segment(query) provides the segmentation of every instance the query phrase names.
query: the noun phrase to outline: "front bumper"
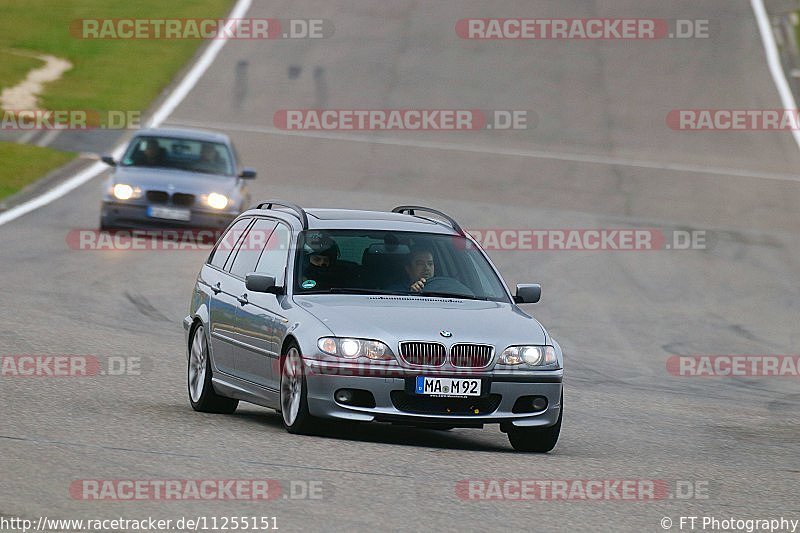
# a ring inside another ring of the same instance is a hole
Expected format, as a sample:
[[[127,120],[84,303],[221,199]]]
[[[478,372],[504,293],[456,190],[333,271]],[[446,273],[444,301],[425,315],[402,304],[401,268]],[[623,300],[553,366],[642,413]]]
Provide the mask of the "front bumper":
[[[153,218],[148,216],[147,212],[148,204],[138,204],[109,201],[103,201],[101,208],[101,221],[104,226],[112,228],[129,229],[190,228],[224,229],[238,216],[239,212],[216,212],[200,211],[195,208],[191,208],[191,220],[187,221]]]
[[[433,371],[404,369],[397,367],[385,375],[362,375],[358,367],[350,367],[345,364],[332,368],[330,363],[304,359],[306,379],[308,387],[307,401],[310,414],[319,417],[363,422],[376,421],[394,422],[423,425],[443,425],[459,427],[479,427],[485,424],[497,423],[519,427],[549,427],[557,422],[561,408],[563,370],[524,372],[486,371],[482,372],[443,374]],[[420,403],[421,397],[408,393],[408,381],[419,375],[438,375],[456,377],[482,378],[484,385],[483,397],[452,402],[461,406],[473,402],[479,413],[464,413],[462,408],[454,409],[458,413],[447,413],[444,406],[447,402],[437,401],[443,408],[439,411],[435,409],[426,409],[433,412],[420,412],[413,406]],[[341,404],[334,399],[335,392],[344,388],[371,392],[375,402],[375,407],[359,407]],[[538,412],[516,413],[512,411],[517,401],[521,396],[543,396],[547,398],[547,408]]]

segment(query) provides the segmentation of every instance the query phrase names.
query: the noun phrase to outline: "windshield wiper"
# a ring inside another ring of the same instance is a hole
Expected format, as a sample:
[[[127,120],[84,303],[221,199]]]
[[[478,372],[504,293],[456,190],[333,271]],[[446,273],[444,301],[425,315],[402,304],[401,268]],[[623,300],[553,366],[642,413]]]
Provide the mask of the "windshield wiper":
[[[488,298],[471,295],[460,294],[443,292],[431,291],[423,291],[415,294],[422,296],[428,296],[450,298],[464,299],[473,300],[488,301]]]
[[[396,295],[408,295],[408,291],[396,291],[376,289],[354,288],[344,288],[336,287],[328,290],[327,293],[340,294],[373,294]],[[324,290],[319,292],[325,292]]]

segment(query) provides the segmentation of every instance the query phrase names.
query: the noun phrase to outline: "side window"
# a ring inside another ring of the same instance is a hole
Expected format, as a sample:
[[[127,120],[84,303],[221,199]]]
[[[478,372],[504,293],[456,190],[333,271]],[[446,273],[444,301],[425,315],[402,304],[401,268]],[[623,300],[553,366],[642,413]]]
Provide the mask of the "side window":
[[[233,225],[228,230],[219,240],[209,258],[208,263],[213,266],[223,269],[226,262],[238,241],[252,219],[250,218],[244,218],[239,220]]]
[[[237,248],[236,256],[230,268],[231,274],[244,279],[247,273],[254,272],[262,252],[265,248],[276,225],[276,221],[267,219],[257,219],[248,232],[242,240]]]
[[[273,275],[276,279],[276,283],[280,286],[284,284],[285,280],[285,274],[289,253],[291,232],[289,228],[283,224],[279,223],[270,238],[261,256],[255,269],[256,272]]]

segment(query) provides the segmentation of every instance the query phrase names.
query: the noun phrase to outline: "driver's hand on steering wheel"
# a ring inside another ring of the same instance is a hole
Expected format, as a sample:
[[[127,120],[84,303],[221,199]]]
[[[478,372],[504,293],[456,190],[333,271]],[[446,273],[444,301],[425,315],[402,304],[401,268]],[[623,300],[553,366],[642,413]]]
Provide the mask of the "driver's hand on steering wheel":
[[[411,283],[410,290],[412,292],[421,292],[423,289],[426,282],[426,278],[420,278],[420,279],[412,284]]]

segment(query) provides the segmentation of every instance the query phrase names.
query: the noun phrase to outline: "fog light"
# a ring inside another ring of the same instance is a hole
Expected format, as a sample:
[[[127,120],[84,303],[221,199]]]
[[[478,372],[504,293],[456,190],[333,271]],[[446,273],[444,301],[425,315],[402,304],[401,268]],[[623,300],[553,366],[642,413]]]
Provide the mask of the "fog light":
[[[334,394],[335,400],[339,403],[346,404],[350,403],[353,399],[353,392],[347,389],[340,389]]]
[[[521,396],[516,401],[512,409],[512,413],[518,414],[525,413],[540,413],[546,410],[549,404],[547,398],[543,396]]]
[[[536,411],[540,411],[546,409],[548,404],[547,399],[544,397],[535,397],[532,403],[533,407]]]

